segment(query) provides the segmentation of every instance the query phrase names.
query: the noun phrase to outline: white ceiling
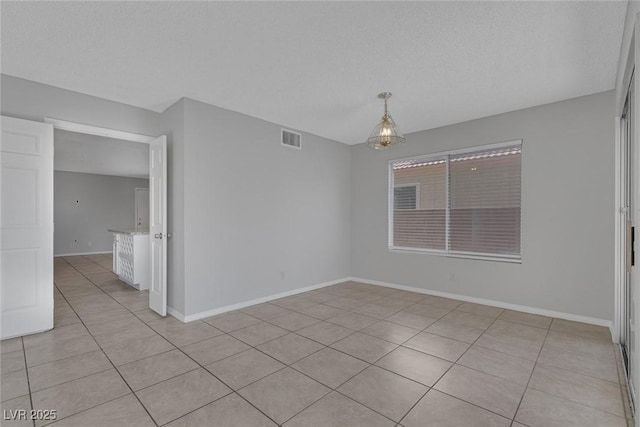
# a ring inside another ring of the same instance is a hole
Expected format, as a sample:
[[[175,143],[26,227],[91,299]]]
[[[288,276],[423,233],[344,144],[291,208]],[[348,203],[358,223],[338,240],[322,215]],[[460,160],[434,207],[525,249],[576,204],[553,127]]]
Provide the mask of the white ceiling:
[[[394,92],[389,108],[402,132],[407,133],[613,89],[627,3],[623,1],[589,2],[131,2],[1,2],[2,72],[8,74],[154,110],[161,111],[184,96],[350,144],[364,142],[382,113],[382,105],[375,95],[383,91]]]
[[[149,178],[149,145],[145,144],[60,130],[55,130],[54,141],[54,170],[139,178]]]

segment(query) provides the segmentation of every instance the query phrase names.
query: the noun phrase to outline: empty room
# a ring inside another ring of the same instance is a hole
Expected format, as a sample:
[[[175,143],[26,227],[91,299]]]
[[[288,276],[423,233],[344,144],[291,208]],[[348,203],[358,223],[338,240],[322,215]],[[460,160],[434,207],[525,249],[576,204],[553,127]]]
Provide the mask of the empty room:
[[[634,413],[640,381],[640,334],[634,320],[640,318],[637,225],[640,221],[640,87],[633,72],[640,61],[640,1],[283,2],[151,1],[44,2],[1,1],[0,6],[0,164],[0,425],[5,426],[344,426],[457,427],[640,426]]]

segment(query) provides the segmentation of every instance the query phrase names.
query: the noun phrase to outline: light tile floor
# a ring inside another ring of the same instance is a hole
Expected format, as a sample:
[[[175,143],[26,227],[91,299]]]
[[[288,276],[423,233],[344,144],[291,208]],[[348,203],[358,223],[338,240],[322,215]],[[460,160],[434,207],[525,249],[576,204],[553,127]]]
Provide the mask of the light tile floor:
[[[148,309],[148,294],[130,288],[111,273],[111,257],[103,255],[55,259],[55,328],[48,332],[0,342],[1,409],[56,409],[56,426],[344,426],[626,426],[631,424],[619,358],[606,328],[359,283],[348,282],[186,324],[171,317],[163,318]],[[1,420],[1,425],[46,425],[48,421],[24,422]]]

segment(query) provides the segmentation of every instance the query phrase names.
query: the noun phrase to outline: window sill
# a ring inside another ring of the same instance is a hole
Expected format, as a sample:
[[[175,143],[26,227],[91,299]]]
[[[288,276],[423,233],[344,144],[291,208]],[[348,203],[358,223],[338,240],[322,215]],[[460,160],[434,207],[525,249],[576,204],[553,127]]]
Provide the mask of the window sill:
[[[480,260],[518,264],[522,263],[522,257],[513,257],[494,255],[485,255],[461,253],[451,253],[443,251],[411,248],[395,247],[389,247],[388,250],[392,253],[408,253],[430,255],[434,255],[444,257],[465,259]]]

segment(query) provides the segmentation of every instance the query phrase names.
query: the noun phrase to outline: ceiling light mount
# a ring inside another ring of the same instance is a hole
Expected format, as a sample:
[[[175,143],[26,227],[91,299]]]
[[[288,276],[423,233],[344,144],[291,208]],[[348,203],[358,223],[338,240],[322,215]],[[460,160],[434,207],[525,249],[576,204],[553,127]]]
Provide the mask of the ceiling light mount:
[[[391,116],[388,112],[388,100],[393,94],[389,92],[381,92],[377,97],[384,100],[384,114],[381,121],[376,126],[367,141],[368,147],[376,149],[386,149],[393,145],[404,143],[405,139],[402,134],[398,131],[397,127]]]

